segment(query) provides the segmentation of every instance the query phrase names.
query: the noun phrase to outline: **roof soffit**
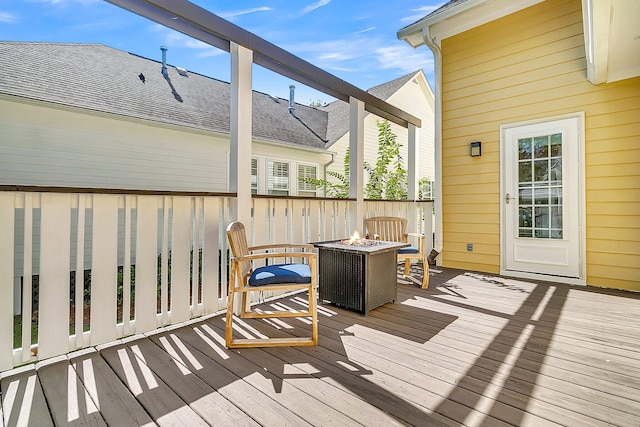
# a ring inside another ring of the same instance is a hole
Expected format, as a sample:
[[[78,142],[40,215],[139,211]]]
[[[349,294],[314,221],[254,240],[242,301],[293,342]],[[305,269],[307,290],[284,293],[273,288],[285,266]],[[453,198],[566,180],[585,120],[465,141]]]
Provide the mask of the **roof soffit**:
[[[516,12],[541,2],[545,0],[468,0],[441,13],[429,16],[399,31],[398,38],[405,40],[414,47],[425,44],[423,34],[427,32],[438,45],[445,39]]]

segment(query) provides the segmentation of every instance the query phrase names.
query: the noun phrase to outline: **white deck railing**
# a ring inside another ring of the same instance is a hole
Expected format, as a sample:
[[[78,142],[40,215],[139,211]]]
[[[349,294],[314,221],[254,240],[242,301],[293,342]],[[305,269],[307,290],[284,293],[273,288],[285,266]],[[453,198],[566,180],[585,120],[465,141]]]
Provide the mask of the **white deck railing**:
[[[222,311],[226,307],[227,281],[227,245],[225,229],[230,220],[230,208],[234,195],[162,195],[0,191],[0,372],[24,363],[64,354],[74,350],[153,330],[159,327]],[[351,200],[256,197],[252,199],[252,218],[250,244],[281,242],[312,242],[344,238],[357,229],[351,220],[356,201]],[[415,218],[409,228],[431,236],[432,202],[366,201],[365,216],[388,215]]]

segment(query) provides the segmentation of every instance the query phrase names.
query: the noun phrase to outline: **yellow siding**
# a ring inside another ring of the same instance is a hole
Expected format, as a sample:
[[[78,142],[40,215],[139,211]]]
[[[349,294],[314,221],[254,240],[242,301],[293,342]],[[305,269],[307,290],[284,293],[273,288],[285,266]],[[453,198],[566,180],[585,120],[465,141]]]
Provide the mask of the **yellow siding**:
[[[446,266],[496,272],[500,270],[500,139],[499,128],[504,124],[585,111],[586,268],[588,285],[640,291],[640,78],[594,86],[586,80],[581,0],[558,0],[545,2],[442,41],[443,65],[443,244],[442,262]],[[472,159],[468,154],[469,142],[482,140],[482,157]],[[474,252],[467,252],[466,243],[474,243]]]

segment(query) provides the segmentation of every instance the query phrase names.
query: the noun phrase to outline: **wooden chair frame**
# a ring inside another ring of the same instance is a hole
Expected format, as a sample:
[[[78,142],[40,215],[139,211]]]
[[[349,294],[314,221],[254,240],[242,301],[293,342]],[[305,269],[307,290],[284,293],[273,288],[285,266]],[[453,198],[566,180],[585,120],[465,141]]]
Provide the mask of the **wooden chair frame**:
[[[291,346],[306,346],[317,345],[318,337],[317,312],[317,254],[313,252],[313,245],[307,244],[274,244],[248,247],[244,225],[238,221],[230,223],[227,229],[227,235],[232,255],[226,317],[225,338],[227,348]],[[245,318],[311,317],[312,323],[311,337],[271,338],[255,338],[233,339],[233,321],[234,297],[236,293],[242,294],[240,317]],[[298,258],[304,260],[308,263],[311,273],[311,283],[281,283],[258,286],[249,286],[248,282],[253,270],[252,261],[271,259],[285,259]],[[306,290],[308,294],[308,311],[280,311],[258,312],[252,311],[247,302],[247,297],[250,292],[271,291],[274,290]],[[256,251],[272,251],[267,253],[252,253]]]
[[[408,220],[404,218],[384,216],[371,217],[364,220],[366,233],[371,238],[378,240],[407,243],[409,235],[418,239],[418,253],[398,253],[398,261],[404,261],[404,272],[403,277],[420,284],[423,289],[428,288],[429,280],[429,266],[426,257],[424,235],[419,233],[407,233],[407,228]],[[423,278],[422,283],[409,275],[410,271],[411,263],[413,259],[422,261],[423,269]]]

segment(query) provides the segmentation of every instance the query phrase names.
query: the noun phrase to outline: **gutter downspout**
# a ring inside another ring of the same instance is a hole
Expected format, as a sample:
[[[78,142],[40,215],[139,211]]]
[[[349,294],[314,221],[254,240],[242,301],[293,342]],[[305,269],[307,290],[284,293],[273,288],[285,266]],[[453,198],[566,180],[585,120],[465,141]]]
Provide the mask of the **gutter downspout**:
[[[443,247],[443,234],[442,230],[443,226],[442,211],[442,57],[440,48],[430,33],[428,26],[422,30],[422,36],[426,44],[433,53],[434,57],[434,81],[435,85],[434,92],[435,109],[434,114],[434,138],[435,176],[436,183],[434,195],[435,225],[435,233],[434,249],[441,254]],[[441,264],[441,259],[436,258],[436,263]]]

